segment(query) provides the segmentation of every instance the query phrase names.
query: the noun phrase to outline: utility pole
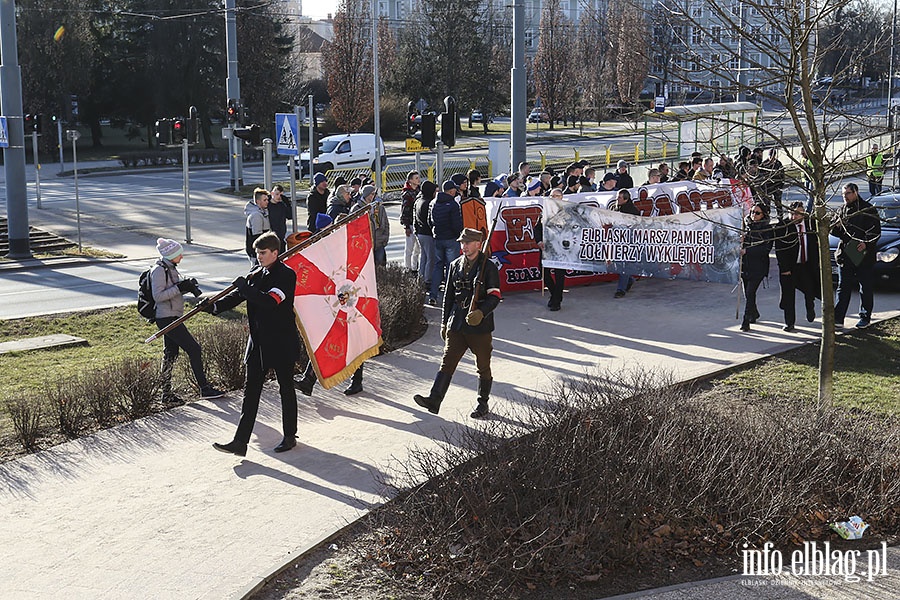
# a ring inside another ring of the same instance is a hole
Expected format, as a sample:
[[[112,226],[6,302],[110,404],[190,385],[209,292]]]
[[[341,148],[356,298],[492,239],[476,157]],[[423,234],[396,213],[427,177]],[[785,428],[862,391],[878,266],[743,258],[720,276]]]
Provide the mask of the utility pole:
[[[238,75],[237,41],[235,11],[235,0],[225,0],[227,67],[226,90],[228,99],[236,99],[241,107],[240,98],[240,83]],[[242,166],[242,145],[240,141],[235,142],[233,137],[229,142],[231,151],[229,160],[231,185],[235,190],[243,185]],[[238,120],[240,120],[242,110],[238,110]]]
[[[513,172],[519,163],[526,160],[526,115],[527,103],[526,90],[525,35],[524,0],[514,0],[513,7],[513,65],[511,71],[511,129],[510,152],[511,162],[509,172]]]
[[[375,177],[375,186],[380,197],[382,190],[381,181],[382,177],[381,162],[380,124],[379,79],[378,55],[377,32],[378,18],[376,10],[377,6],[377,0],[372,0],[372,51],[374,86],[374,119],[375,155],[375,163],[374,167]]]
[[[8,257],[12,259],[31,258],[29,231],[25,169],[24,128],[22,98],[21,73],[17,57],[16,9],[14,0],[5,0],[0,3],[0,56],[3,60],[0,64],[0,111],[7,116],[9,147],[3,150],[6,188],[9,248]]]

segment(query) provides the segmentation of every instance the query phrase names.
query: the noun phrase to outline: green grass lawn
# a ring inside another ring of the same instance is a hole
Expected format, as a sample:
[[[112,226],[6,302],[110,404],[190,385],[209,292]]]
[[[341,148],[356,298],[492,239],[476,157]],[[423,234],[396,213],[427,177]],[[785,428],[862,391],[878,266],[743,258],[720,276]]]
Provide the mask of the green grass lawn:
[[[854,331],[837,337],[835,357],[834,386],[835,403],[841,406],[884,414],[900,414],[900,320],[893,319],[859,331]],[[763,397],[772,397],[793,400],[813,401],[817,398],[819,345],[815,343],[763,361],[751,368],[740,370],[714,382]]]

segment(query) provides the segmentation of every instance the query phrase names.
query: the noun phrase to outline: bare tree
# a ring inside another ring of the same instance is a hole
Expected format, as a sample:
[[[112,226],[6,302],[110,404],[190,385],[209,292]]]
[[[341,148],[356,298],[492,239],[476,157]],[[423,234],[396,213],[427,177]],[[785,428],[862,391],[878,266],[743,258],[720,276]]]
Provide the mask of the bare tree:
[[[836,70],[833,81],[861,76],[860,65],[869,64],[885,45],[882,30],[865,44],[853,44],[844,36],[816,37],[833,23],[840,23],[847,12],[862,5],[854,0],[823,0],[815,5],[799,0],[753,0],[724,3],[717,0],[706,0],[688,5],[672,0],[657,0],[657,8],[670,19],[681,40],[669,74],[674,85],[700,91],[713,98],[728,93],[739,99],[752,98],[778,113],[776,117],[740,125],[753,128],[764,144],[780,149],[789,170],[800,174],[794,182],[805,182],[814,205],[814,219],[818,230],[823,306],[823,320],[819,374],[819,402],[828,405],[833,400],[834,334],[835,321],[828,235],[833,215],[826,203],[829,184],[851,170],[873,140],[888,134],[884,116],[873,118],[854,108],[849,90],[833,85],[821,89],[815,83],[827,56]]]
[[[322,45],[323,61],[327,75],[328,91],[331,98],[331,112],[337,126],[347,132],[357,131],[372,115],[374,103],[374,93],[372,73],[371,21],[369,19],[369,3],[359,0],[341,0],[333,25],[334,34],[331,42]]]
[[[650,37],[648,23],[645,13],[641,8],[629,2],[622,2],[617,11],[615,35],[616,39],[616,77],[619,99],[623,105],[634,107],[637,103],[644,83],[648,76],[649,64],[648,55],[643,49],[647,41]]]
[[[534,68],[536,91],[541,101],[541,105],[549,120],[551,129],[567,108],[572,89],[570,74],[573,70],[569,53],[573,33],[571,21],[562,13],[560,0],[548,0],[544,5],[539,26],[540,38],[534,61]]]

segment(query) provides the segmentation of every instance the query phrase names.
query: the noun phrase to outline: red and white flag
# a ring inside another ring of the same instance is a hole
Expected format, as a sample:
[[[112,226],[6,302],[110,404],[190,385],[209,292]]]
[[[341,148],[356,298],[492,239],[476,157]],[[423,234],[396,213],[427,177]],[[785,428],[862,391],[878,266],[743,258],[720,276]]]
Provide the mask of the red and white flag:
[[[337,223],[330,234],[301,251],[288,257],[284,262],[298,274],[294,302],[299,329],[321,385],[327,389],[346,379],[367,359],[378,354],[382,343],[380,319],[373,252],[373,236],[368,212],[363,211],[355,218]]]

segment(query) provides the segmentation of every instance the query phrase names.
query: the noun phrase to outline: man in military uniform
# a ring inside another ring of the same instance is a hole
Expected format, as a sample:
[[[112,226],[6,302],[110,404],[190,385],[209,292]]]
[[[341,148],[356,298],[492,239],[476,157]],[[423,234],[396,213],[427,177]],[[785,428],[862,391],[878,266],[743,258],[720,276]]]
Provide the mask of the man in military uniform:
[[[492,381],[490,362],[492,349],[492,332],[494,328],[493,312],[501,300],[499,273],[496,266],[481,250],[483,234],[479,229],[465,228],[459,238],[463,255],[451,262],[445,287],[441,333],[445,346],[440,367],[429,396],[414,395],[415,403],[436,415],[448,389],[457,365],[468,349],[475,355],[478,375],[478,389],[477,406],[470,416],[474,418],[484,418],[488,413],[488,404]]]

